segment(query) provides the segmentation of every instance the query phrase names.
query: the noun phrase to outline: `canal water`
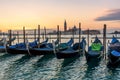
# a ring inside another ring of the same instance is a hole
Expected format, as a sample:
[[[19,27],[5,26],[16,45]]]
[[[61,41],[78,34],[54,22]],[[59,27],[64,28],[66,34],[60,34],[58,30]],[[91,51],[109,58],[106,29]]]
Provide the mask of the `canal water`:
[[[56,58],[54,55],[44,56],[37,56],[21,55],[14,55],[6,53],[1,53],[0,56],[0,80],[119,80],[120,78],[120,67],[114,68],[109,68],[106,66],[107,62],[107,61],[103,59],[99,62],[97,62],[89,64],[86,63],[86,60],[84,55],[76,59],[57,59]]]
[[[20,54],[15,55],[9,54],[5,52],[6,53],[0,53],[0,80],[119,80],[120,78],[120,68],[119,66],[115,68],[108,68],[107,65],[107,60],[103,59],[105,58],[102,59],[98,62],[95,61],[88,64],[84,55],[82,55],[78,58],[72,59],[58,59],[54,56],[56,55],[37,56],[32,56]]]

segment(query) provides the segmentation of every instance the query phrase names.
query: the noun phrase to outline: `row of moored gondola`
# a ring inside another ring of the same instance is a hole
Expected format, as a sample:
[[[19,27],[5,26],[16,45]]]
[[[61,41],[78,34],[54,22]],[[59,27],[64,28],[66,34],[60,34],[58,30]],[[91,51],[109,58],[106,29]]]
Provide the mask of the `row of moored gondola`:
[[[86,41],[85,38],[82,38],[82,41],[74,44],[73,45],[74,41],[72,37],[67,43],[59,43],[59,42],[58,38],[56,41],[52,41],[52,43],[48,43],[48,38],[44,41],[40,43],[36,40],[32,42],[25,41],[27,42],[25,43],[21,43],[10,46],[6,45],[9,44],[9,41],[5,42],[7,40],[5,39],[0,40],[0,52],[4,52],[7,51],[8,53],[15,54],[20,54],[37,55],[50,55],[54,54],[58,59],[73,58],[76,58],[81,56],[79,55],[85,54],[87,62],[90,61],[94,61],[94,62],[101,59],[104,55],[103,53],[104,49],[104,48],[101,42],[98,38],[97,35],[93,43],[89,46],[88,51],[87,53],[85,49],[86,45]],[[119,40],[118,40],[114,37],[113,36],[111,43],[109,43],[108,48],[108,58],[109,64],[107,65],[111,65],[114,66],[119,64],[120,62],[120,44]],[[14,37],[11,41],[10,39],[11,42],[15,40],[15,39]],[[3,43],[7,43],[5,45],[1,44]]]

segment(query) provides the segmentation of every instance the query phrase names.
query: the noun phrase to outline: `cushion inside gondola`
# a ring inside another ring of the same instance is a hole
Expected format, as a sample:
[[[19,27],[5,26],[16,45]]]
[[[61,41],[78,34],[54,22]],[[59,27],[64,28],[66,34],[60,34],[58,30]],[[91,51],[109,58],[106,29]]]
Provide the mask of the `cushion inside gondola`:
[[[115,50],[114,49],[111,53],[112,55],[120,57],[120,52],[119,52]]]

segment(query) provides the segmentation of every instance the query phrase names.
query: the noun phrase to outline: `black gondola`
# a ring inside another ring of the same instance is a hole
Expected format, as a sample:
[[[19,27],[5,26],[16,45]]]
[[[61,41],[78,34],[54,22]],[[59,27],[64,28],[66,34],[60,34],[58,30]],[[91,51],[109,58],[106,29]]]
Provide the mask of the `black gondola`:
[[[30,48],[29,51],[31,55],[49,55],[54,54],[54,48],[52,43],[47,43],[45,47],[39,48]],[[73,44],[72,39],[71,39],[66,43],[62,43],[64,46],[65,47],[60,49],[62,50],[66,48],[65,45],[70,45],[72,42]],[[63,47],[61,46],[63,45],[58,45],[59,40],[57,39],[55,42],[55,46]]]
[[[85,57],[86,55],[86,60],[89,61],[94,60],[95,61],[99,60],[98,61],[102,58],[103,54],[103,47],[101,42],[98,38],[97,35],[94,41],[91,45],[88,50],[88,52],[86,52]]]
[[[108,62],[109,60],[108,65],[112,66],[116,66],[120,64],[120,43],[118,39],[113,36],[112,40],[108,47]]]
[[[16,44],[11,46],[6,46],[6,50],[8,53],[15,54],[31,54],[28,52],[28,48],[26,44],[27,43],[18,43],[20,44]],[[46,40],[39,44],[38,43],[38,40],[36,40],[32,42],[28,43],[28,44],[30,48],[37,47],[39,45],[40,47],[40,45],[43,46],[44,46],[44,44],[48,42],[48,39],[46,39]]]
[[[0,41],[0,52],[5,52],[6,51],[5,48],[5,44],[8,44],[12,42],[17,38],[15,37],[14,37],[10,40],[6,41],[6,38],[2,38]]]
[[[71,45],[67,46],[70,47],[64,50],[61,50],[55,53],[55,54],[58,59],[71,58],[80,57],[80,56],[83,52],[85,50],[86,42],[84,37],[80,43],[75,43],[72,47]],[[79,48],[80,48],[80,49],[79,50]]]

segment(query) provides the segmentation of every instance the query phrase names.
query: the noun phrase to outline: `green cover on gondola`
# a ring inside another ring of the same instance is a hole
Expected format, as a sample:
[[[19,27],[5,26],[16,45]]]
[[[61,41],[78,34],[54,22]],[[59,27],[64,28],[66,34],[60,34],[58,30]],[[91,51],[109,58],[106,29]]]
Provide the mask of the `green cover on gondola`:
[[[91,47],[93,51],[100,51],[102,46],[101,43],[92,43]]]

